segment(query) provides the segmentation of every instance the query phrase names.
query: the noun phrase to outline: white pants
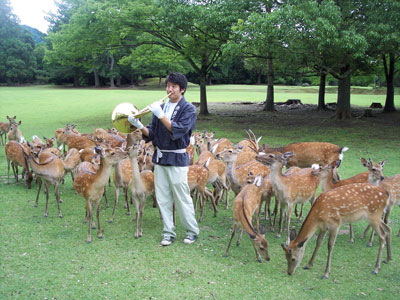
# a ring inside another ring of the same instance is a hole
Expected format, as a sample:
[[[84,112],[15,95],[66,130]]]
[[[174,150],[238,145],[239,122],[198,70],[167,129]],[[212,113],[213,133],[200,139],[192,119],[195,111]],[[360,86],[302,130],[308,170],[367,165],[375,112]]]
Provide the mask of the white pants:
[[[187,180],[188,167],[168,166],[163,166],[155,164],[154,175],[155,173],[155,191],[158,204],[163,221],[163,228],[162,235],[174,237],[176,236],[173,220],[173,203],[175,202],[176,209],[181,223],[187,234],[192,235],[199,235],[199,228],[196,219],[192,200]]]

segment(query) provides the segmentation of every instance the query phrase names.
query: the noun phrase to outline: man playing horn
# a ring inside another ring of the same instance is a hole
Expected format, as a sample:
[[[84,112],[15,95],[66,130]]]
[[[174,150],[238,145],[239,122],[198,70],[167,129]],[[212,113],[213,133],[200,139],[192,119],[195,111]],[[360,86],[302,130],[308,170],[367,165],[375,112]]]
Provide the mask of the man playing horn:
[[[128,119],[131,124],[141,130],[145,142],[152,141],[156,149],[153,156],[152,160],[155,166],[154,172],[155,176],[155,189],[157,201],[161,212],[163,222],[163,226],[161,246],[168,246],[173,242],[176,236],[173,218],[173,203],[175,203],[180,220],[182,225],[186,231],[185,244],[191,244],[196,241],[199,232],[199,228],[195,218],[193,203],[187,181],[187,177],[189,162],[189,158],[186,148],[190,142],[190,137],[195,127],[196,115],[196,110],[194,106],[186,101],[184,96],[187,86],[187,79],[183,74],[176,72],[168,75],[165,82],[167,94],[171,94],[165,104],[160,105],[157,101],[149,106],[149,108],[153,114],[151,122],[147,127],[143,126],[139,119],[134,118],[133,115],[129,115]]]

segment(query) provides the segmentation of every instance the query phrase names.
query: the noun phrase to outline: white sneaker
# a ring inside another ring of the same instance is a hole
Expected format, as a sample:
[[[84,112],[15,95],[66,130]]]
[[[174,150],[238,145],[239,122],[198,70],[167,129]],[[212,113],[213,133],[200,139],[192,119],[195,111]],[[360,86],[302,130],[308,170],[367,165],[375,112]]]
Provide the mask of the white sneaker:
[[[175,238],[171,236],[164,236],[160,244],[160,246],[167,246],[173,243]]]
[[[194,243],[197,239],[197,235],[186,235],[186,236],[183,242],[186,244],[190,244]]]

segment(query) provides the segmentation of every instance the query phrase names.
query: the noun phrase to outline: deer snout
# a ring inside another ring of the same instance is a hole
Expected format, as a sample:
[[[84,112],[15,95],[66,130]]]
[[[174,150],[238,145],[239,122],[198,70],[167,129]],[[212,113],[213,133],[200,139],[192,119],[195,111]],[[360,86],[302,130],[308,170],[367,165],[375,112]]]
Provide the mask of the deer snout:
[[[385,179],[383,175],[382,177],[381,175],[380,180],[384,180]]]

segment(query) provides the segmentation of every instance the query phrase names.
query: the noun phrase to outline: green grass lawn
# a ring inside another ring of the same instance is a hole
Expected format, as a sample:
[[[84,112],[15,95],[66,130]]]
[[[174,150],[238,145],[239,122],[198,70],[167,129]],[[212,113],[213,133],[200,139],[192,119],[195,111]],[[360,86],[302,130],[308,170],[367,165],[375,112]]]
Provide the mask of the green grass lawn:
[[[393,261],[383,265],[378,276],[372,274],[378,250],[377,238],[372,248],[366,248],[367,241],[356,238],[355,244],[350,244],[348,233],[339,234],[333,253],[331,275],[327,281],[319,279],[324,273],[327,253],[325,240],[312,269],[306,271],[299,267],[293,276],[286,275],[287,264],[280,245],[285,239],[285,234],[278,240],[273,233],[267,232],[271,262],[258,263],[248,236],[244,235],[240,247],[232,246],[227,258],[222,257],[229,240],[233,209],[226,210],[220,205],[218,215],[215,219],[211,209],[207,206],[198,241],[192,245],[183,245],[184,231],[177,220],[177,241],[169,247],[160,247],[162,225],[157,209],[151,208],[151,200],[147,204],[143,220],[144,236],[135,241],[133,216],[126,216],[121,197],[113,224],[106,223],[112,212],[112,206],[106,209],[103,201],[101,207],[101,221],[105,239],[97,240],[96,231],[92,232],[93,243],[86,245],[87,225],[82,223],[85,212],[85,200],[74,192],[70,176],[60,188],[63,218],[59,220],[53,187],[50,191],[49,217],[44,218],[45,195],[41,193],[38,208],[32,208],[37,192],[36,183],[30,191],[13,180],[7,185],[7,165],[4,152],[4,146],[0,146],[0,277],[0,299],[365,299],[391,299],[400,294],[400,238],[396,237],[400,227],[400,211],[398,207],[393,208],[390,222],[393,232]],[[197,119],[197,130],[216,130],[216,137],[227,137],[236,143],[245,137],[242,129],[252,128],[257,136],[263,136],[261,143],[280,145],[298,141],[326,141],[349,147],[339,172],[344,179],[365,170],[360,164],[359,157],[370,157],[376,160],[387,159],[385,174],[389,176],[400,172],[400,136],[398,122],[389,128],[381,125],[375,120],[352,120],[340,123],[328,119],[321,123],[292,127],[275,121],[276,113],[258,112],[256,118],[240,119],[215,115]],[[110,116],[114,107],[120,102],[130,102],[141,108],[165,95],[164,89],[150,86],[132,89],[78,89],[47,86],[27,87],[0,87],[0,121],[6,121],[6,115],[17,116],[17,121],[22,120],[21,130],[28,141],[34,135],[52,137],[56,129],[68,123],[76,124],[79,131],[90,132],[97,127],[108,128],[112,126]],[[207,87],[208,103],[244,101],[261,102],[265,99],[266,86],[225,85]],[[279,87],[275,88],[275,101],[285,101],[290,98],[301,99],[303,103],[317,104],[317,87]],[[384,104],[385,92],[357,87],[351,97],[353,105],[368,106],[372,101]],[[199,88],[191,85],[185,97],[190,101],[199,101]],[[315,244],[316,236],[307,245],[302,265],[308,262]],[[329,88],[325,102],[336,102],[335,88]],[[356,237],[362,234],[366,222],[354,224]],[[108,186],[107,193],[111,206],[114,200],[114,188]],[[301,224],[293,217],[291,222],[298,230]],[[400,97],[396,93],[395,104],[398,109]],[[145,116],[144,123],[149,122],[149,116]],[[305,204],[307,212],[310,204]]]

